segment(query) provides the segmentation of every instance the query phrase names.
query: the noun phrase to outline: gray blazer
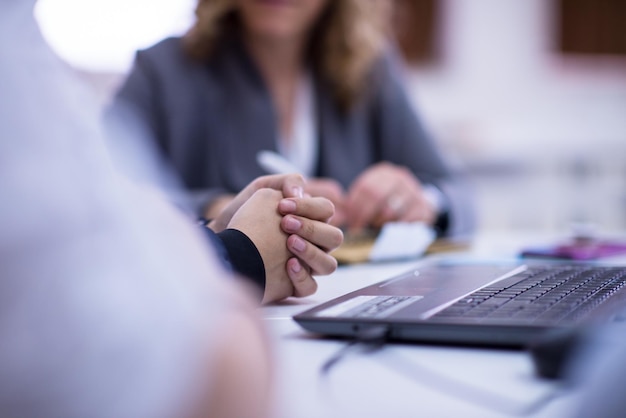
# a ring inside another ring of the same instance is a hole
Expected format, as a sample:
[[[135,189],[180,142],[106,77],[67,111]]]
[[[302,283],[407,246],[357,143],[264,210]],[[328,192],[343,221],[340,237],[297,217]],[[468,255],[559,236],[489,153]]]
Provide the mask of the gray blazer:
[[[259,150],[277,150],[277,117],[269,93],[258,71],[241,42],[230,40],[223,43],[205,63],[192,60],[183,51],[180,38],[169,38],[137,54],[133,68],[116,96],[113,110],[130,110],[180,176],[189,191],[198,212],[218,194],[237,192],[258,176],[266,174],[257,163],[256,155]],[[408,167],[423,183],[436,185],[447,196],[448,211],[439,221],[440,230],[453,234],[466,233],[473,228],[473,213],[467,189],[451,172],[423,128],[406,95],[393,73],[392,64],[382,59],[374,72],[371,87],[351,110],[343,112],[333,99],[329,85],[318,75],[313,76],[318,121],[319,151],[315,176],[334,178],[346,188],[367,168],[376,162],[387,161]]]

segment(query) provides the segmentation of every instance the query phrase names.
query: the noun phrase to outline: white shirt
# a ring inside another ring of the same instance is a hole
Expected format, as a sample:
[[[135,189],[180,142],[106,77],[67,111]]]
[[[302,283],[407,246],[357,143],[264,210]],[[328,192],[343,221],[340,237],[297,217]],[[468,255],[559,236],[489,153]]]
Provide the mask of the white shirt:
[[[318,155],[319,140],[318,136],[316,108],[311,76],[307,73],[300,80],[296,93],[296,97],[294,109],[294,117],[291,135],[288,139],[282,135],[278,138],[277,145],[279,152],[297,168],[298,172],[306,176],[312,176],[315,172]]]

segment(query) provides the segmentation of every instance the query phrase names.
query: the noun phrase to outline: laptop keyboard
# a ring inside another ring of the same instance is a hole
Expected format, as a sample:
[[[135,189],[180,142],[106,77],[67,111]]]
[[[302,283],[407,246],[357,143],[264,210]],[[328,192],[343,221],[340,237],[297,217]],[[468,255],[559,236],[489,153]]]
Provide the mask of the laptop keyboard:
[[[561,268],[550,267],[546,268],[531,267],[515,277],[524,276],[522,280],[506,287],[497,283],[474,292],[434,315],[433,318],[504,319],[518,319],[530,322],[541,321],[575,321],[595,308],[626,284],[626,269],[620,268],[590,266],[569,266]]]

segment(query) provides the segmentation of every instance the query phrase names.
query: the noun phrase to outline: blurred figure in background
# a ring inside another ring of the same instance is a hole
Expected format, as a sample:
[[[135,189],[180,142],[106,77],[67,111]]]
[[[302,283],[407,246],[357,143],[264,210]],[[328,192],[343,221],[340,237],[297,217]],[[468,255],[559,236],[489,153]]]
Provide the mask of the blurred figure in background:
[[[466,188],[450,171],[410,105],[404,89],[395,76],[397,68],[387,48],[385,18],[390,15],[388,1],[334,0],[298,0],[283,2],[256,0],[199,0],[196,11],[197,21],[183,38],[169,38],[137,54],[134,66],[117,95],[113,113],[131,112],[142,123],[142,127],[180,174],[193,199],[197,213],[212,219],[249,181],[265,173],[256,160],[259,151],[272,150],[281,154],[309,179],[305,191],[314,196],[325,196],[335,204],[336,212],[331,223],[356,229],[368,226],[378,227],[388,221],[423,221],[436,227],[441,234],[467,233],[473,226],[472,211]]]

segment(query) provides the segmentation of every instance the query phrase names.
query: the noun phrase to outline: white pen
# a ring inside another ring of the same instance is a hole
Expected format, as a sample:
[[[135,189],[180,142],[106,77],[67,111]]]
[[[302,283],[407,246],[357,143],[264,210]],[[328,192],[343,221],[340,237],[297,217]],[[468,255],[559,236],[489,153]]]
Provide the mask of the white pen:
[[[257,153],[256,158],[258,164],[262,168],[269,174],[285,174],[300,173],[300,170],[296,166],[281,155],[275,152],[267,150],[262,150]]]

